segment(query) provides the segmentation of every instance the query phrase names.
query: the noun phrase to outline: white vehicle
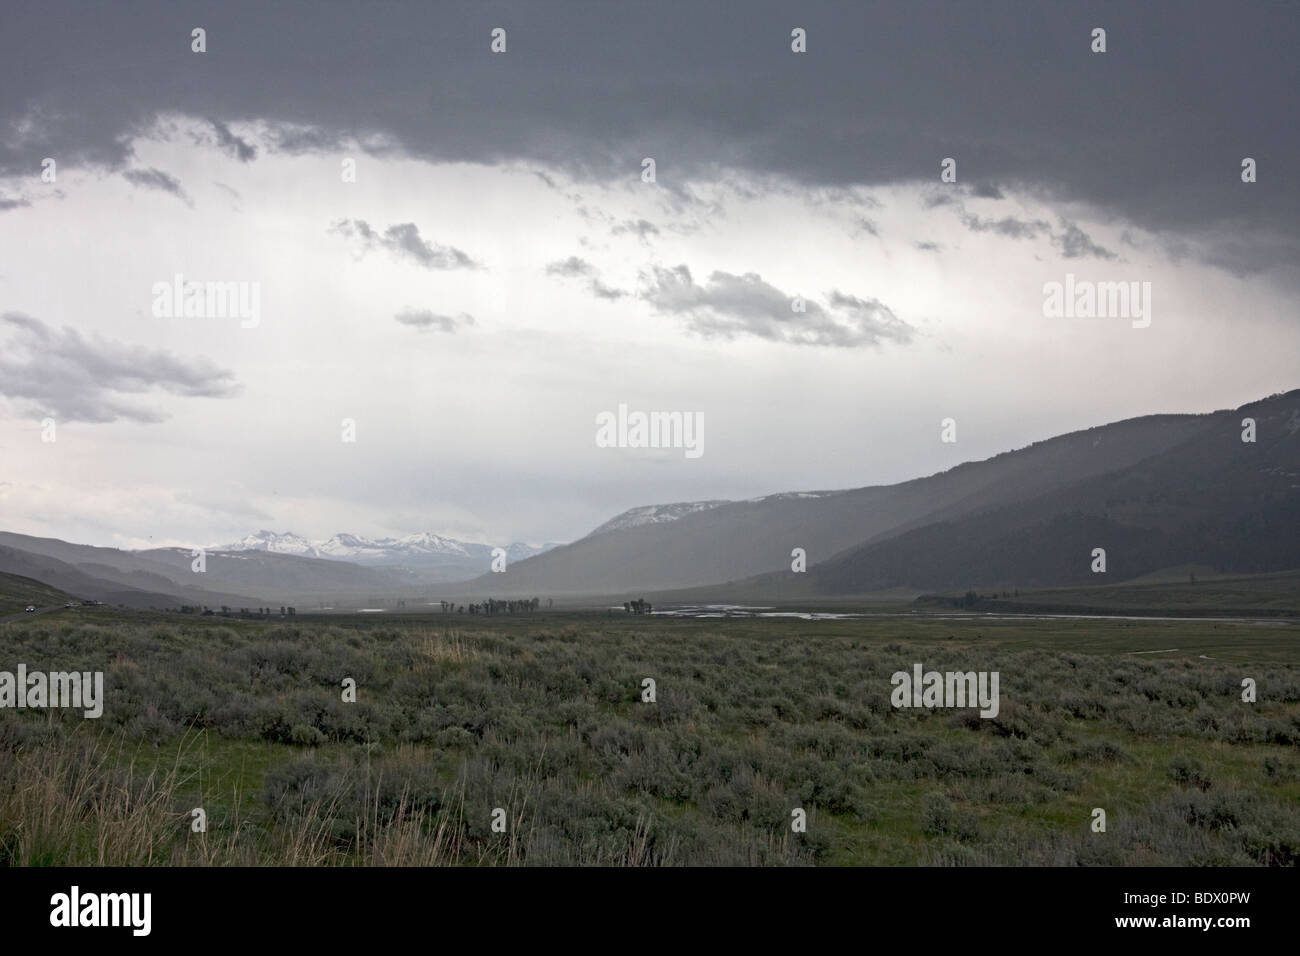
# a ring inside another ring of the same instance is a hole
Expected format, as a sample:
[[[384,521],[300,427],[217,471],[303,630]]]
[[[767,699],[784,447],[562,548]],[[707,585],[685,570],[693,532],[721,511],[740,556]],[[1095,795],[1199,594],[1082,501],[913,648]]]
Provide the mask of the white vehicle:
[[[33,613],[37,610],[35,606],[29,604],[24,610],[29,613]]]

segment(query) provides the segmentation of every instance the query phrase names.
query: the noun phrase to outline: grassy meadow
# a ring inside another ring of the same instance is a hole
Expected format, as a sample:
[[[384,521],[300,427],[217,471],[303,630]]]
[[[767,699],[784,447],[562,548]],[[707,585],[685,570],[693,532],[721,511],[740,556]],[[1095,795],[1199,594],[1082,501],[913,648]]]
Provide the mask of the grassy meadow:
[[[655,618],[597,613],[299,618],[291,622],[198,619],[94,609],[0,625],[0,669],[104,670],[106,703],[98,721],[73,711],[0,709],[0,862],[9,865],[1295,865],[1300,856],[1300,627],[1286,623],[1017,620],[921,615],[844,620]],[[926,669],[1000,672],[1000,714],[991,720],[965,710],[892,709],[890,675],[920,662]],[[1257,682],[1257,702],[1240,700],[1244,676]],[[792,809],[806,811],[807,832],[791,832]],[[1093,808],[1106,810],[1106,832],[1092,832]],[[642,702],[643,678],[655,680],[657,701]],[[343,701],[343,679],[356,680],[356,702]],[[205,811],[205,833],[192,827],[194,808]],[[506,832],[492,829],[498,807]]]

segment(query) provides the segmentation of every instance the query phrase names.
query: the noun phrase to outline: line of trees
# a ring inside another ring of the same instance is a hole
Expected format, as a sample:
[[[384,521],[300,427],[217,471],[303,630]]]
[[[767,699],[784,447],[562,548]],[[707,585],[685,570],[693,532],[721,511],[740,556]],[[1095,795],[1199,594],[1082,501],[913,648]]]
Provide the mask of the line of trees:
[[[454,602],[439,601],[444,613],[465,613],[468,608],[468,613],[488,615],[526,613],[531,613],[538,609],[540,602],[539,598],[535,597],[530,599],[508,600],[500,600],[488,599],[481,603],[457,606]]]
[[[949,604],[956,608],[971,608],[983,600],[991,600],[1006,599],[1014,597],[1018,598],[1018,588],[1012,592],[1004,591],[999,592],[995,591],[987,595],[983,595],[973,590],[968,590],[963,596],[946,599]]]
[[[626,612],[636,614],[648,614],[652,612],[652,605],[643,599],[637,599],[629,602],[624,602],[624,608]]]

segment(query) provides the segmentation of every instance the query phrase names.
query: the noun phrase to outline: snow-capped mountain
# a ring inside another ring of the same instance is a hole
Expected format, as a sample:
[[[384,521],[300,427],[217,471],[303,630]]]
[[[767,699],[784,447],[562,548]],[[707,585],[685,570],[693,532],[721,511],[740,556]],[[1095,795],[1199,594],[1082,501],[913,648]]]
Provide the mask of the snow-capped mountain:
[[[706,500],[708,501],[685,502],[634,507],[616,516],[594,530],[592,534],[652,524],[657,524],[676,520],[687,515],[711,509],[731,502],[724,500]]]
[[[432,567],[457,568],[463,566],[467,572],[482,573],[490,567],[494,545],[463,541],[428,532],[422,532],[399,537],[371,538],[342,532],[324,540],[312,541],[294,533],[260,530],[236,542],[207,549],[219,552],[242,551],[263,551],[376,566]],[[517,542],[506,546],[507,562],[519,561],[557,546],[553,542],[537,546]]]
[[[813,492],[790,492],[778,493],[747,499],[748,502],[753,503],[776,501],[785,501],[801,499],[812,499],[828,497],[843,494],[843,491],[815,491]]]
[[[621,513],[595,529],[591,534],[670,522],[694,514],[733,503],[729,500],[716,499],[688,502],[639,506]],[[842,493],[837,491],[779,493],[748,499],[748,503],[756,503],[783,500],[820,498]]]
[[[293,533],[278,533],[262,530],[245,537],[236,543],[209,549],[209,550],[234,551],[256,550],[313,557],[318,557],[315,547],[309,540]]]
[[[470,553],[464,542],[425,532],[394,538],[369,539],[361,536],[345,533],[337,534],[315,546],[321,557],[355,561],[360,563],[371,562],[389,563],[398,558],[415,558],[431,555],[451,555],[466,556]]]

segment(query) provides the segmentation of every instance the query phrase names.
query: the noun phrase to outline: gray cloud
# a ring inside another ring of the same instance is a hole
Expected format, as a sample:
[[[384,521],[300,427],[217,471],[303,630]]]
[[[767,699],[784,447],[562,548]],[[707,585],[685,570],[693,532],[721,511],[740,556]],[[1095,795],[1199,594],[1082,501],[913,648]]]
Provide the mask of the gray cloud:
[[[553,262],[546,267],[546,274],[568,278],[585,278],[591,292],[598,297],[607,300],[616,300],[629,295],[625,291],[611,287],[604,283],[597,271],[591,264],[576,256],[571,256],[566,259]]]
[[[634,233],[643,240],[652,235],[658,235],[660,231],[657,226],[644,219],[633,220],[627,220],[613,227],[612,233],[616,235],[627,233]]]
[[[188,204],[192,204],[188,196],[183,189],[178,179],[156,168],[151,168],[146,170],[130,169],[123,171],[122,175],[127,181],[140,188],[154,189],[166,192],[176,196]]]
[[[218,145],[224,150],[237,158],[242,162],[249,162],[256,158],[257,148],[232,132],[226,124],[213,119],[212,123],[217,139]]]
[[[14,199],[0,198],[0,211],[9,211],[13,209],[30,206],[30,201],[23,198]]]
[[[1050,232],[1050,224],[1041,220],[1022,220],[1007,216],[997,220],[981,218],[977,215],[968,213],[963,210],[960,216],[964,225],[973,231],[980,232],[990,231],[1014,239],[1034,239],[1041,232],[1046,231]]]
[[[874,297],[864,299],[832,290],[830,297],[830,305],[845,315],[850,329],[856,333],[856,340],[845,344],[865,344],[874,345],[887,340],[903,344],[910,343],[915,333],[915,329],[901,320],[886,306]]]
[[[325,128],[287,123],[274,123],[270,131],[270,136],[276,151],[291,155],[338,149],[348,140],[348,133],[345,129]]]
[[[238,394],[233,374],[205,360],[185,361],[162,349],[146,349],[97,337],[85,338],[74,328],[55,329],[34,317],[10,311],[2,316],[0,329],[8,329],[11,334],[0,356],[0,392],[34,414],[53,416],[56,420],[101,423],[125,419],[148,423],[166,420],[162,412],[123,401],[121,397],[159,390],[179,396],[225,398]]]
[[[938,252],[942,248],[940,244],[930,241],[919,241],[914,244],[917,249],[921,251],[927,251]]]
[[[593,278],[589,286],[590,289],[597,297],[608,300],[615,300],[620,299],[630,294],[623,290],[608,286],[600,278]]]
[[[422,238],[418,228],[413,222],[389,226],[381,236],[365,220],[339,220],[331,225],[330,230],[350,238],[359,239],[365,251],[379,246],[399,258],[405,258],[426,269],[438,270],[483,268],[480,264],[458,248],[434,244]]]
[[[588,277],[595,274],[595,268],[584,260],[575,256],[571,256],[564,260],[558,260],[549,264],[546,268],[547,274],[565,277]]]
[[[1062,219],[1064,233],[1053,236],[1053,241],[1060,247],[1065,258],[1095,258],[1109,260],[1114,260],[1118,258],[1116,254],[1094,242],[1089,235],[1074,223]]]
[[[948,203],[956,204],[959,219],[969,230],[977,232],[991,232],[1014,239],[1032,240],[1045,233],[1060,250],[1065,258],[1095,258],[1115,261],[1119,256],[1095,242],[1078,224],[1061,217],[1061,232],[1054,231],[1048,222],[1039,219],[1025,220],[1007,216],[997,219],[985,218],[967,211],[963,203],[949,199]]]
[[[704,335],[728,338],[747,335],[790,344],[846,347],[873,346],[888,340],[904,344],[911,341],[914,330],[876,299],[862,299],[835,291],[830,296],[831,311],[812,301],[804,300],[805,312],[796,312],[793,307],[794,297],[774,287],[752,272],[740,276],[718,271],[712,272],[706,286],[696,284],[686,264],[670,269],[655,267],[650,274],[643,274],[644,288],[641,296],[659,311],[682,316],[692,330]]]
[[[1200,256],[1200,260],[1222,269],[1240,278],[1247,278],[1269,270],[1296,270],[1296,263],[1300,263],[1300,240],[1287,238],[1268,248],[1261,249],[1258,243],[1253,240],[1247,228],[1239,238],[1218,240],[1211,252]]]
[[[874,221],[865,217],[859,217],[856,222],[856,233],[854,234],[865,232],[875,237],[879,237],[878,227]]]
[[[434,330],[443,332],[454,333],[458,328],[474,325],[475,321],[471,315],[463,313],[453,316],[437,314],[429,310],[406,310],[395,315],[395,320],[402,324],[414,327],[422,331]]]

